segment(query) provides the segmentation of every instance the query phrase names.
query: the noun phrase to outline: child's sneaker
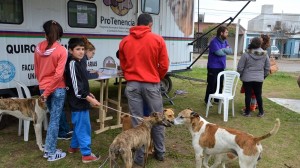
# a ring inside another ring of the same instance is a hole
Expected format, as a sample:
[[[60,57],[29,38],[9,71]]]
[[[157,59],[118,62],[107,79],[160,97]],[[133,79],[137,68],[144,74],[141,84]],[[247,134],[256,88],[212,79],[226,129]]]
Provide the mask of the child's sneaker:
[[[62,150],[56,150],[55,154],[51,155],[48,156],[48,160],[46,161],[54,161],[64,158],[66,155],[66,153],[61,151]]]
[[[69,147],[68,149],[68,153],[75,153],[79,151],[81,149],[79,148],[73,148]]]
[[[49,156],[49,155],[48,151],[44,151],[43,157],[46,158],[50,157]],[[62,149],[56,149],[56,151],[62,151]]]
[[[92,152],[89,156],[82,156],[82,162],[84,163],[88,163],[99,160],[100,159],[100,155],[99,157],[95,156]]]
[[[58,139],[65,140],[70,140],[72,138],[72,134],[67,134],[64,136],[58,136],[57,140]]]

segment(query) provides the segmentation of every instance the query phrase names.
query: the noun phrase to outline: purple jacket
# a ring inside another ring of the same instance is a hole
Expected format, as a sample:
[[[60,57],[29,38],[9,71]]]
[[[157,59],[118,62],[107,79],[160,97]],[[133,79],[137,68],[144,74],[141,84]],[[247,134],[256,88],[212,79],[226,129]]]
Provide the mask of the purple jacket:
[[[227,41],[228,40],[221,40],[220,38],[216,37],[210,42],[208,59],[207,68],[216,68],[225,69],[226,67],[226,54],[228,54],[232,53],[232,52],[231,48],[227,48],[229,45]]]

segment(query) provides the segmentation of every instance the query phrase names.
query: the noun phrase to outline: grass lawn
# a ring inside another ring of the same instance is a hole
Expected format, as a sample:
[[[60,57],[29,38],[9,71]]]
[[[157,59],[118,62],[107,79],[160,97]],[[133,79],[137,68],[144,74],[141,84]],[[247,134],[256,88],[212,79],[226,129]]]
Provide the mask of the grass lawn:
[[[266,112],[264,118],[250,117],[243,117],[240,113],[244,105],[244,94],[238,93],[242,82],[239,82],[235,99],[235,118],[231,114],[231,108],[229,108],[229,117],[228,122],[223,122],[223,116],[217,113],[217,106],[210,108],[210,112],[207,120],[225,127],[230,127],[242,130],[256,136],[260,136],[269,132],[273,127],[276,118],[280,118],[281,126],[277,134],[262,141],[263,149],[262,159],[258,163],[257,168],[296,168],[300,167],[299,153],[300,145],[300,114],[294,112],[274,103],[266,98],[281,98],[300,99],[299,89],[296,80],[298,74],[278,72],[266,78],[263,87],[263,94],[264,108]],[[9,124],[4,129],[0,130],[0,167],[99,167],[106,159],[108,155],[108,148],[115,136],[121,132],[121,129],[109,130],[99,134],[92,134],[92,151],[102,156],[99,162],[87,164],[82,164],[80,153],[72,154],[67,154],[66,158],[52,163],[47,162],[42,156],[42,152],[40,151],[35,143],[35,137],[33,128],[31,125],[29,139],[28,143],[23,141],[23,136],[17,136],[18,124],[18,120],[13,118]],[[153,168],[161,167],[174,168],[190,168],[195,166],[194,152],[191,143],[192,138],[189,132],[185,126],[175,126],[166,129],[166,154],[164,162],[159,162],[150,156],[146,167]],[[176,96],[174,100],[175,106],[165,101],[164,106],[174,109],[176,114],[186,108],[191,108],[202,116],[204,116],[206,107],[204,103],[204,96],[206,88],[206,84],[177,78],[172,78],[173,84],[173,90],[168,94],[172,97],[176,90],[183,90],[188,93]],[[180,75],[203,79],[206,79],[206,69],[195,68],[191,71],[180,73]],[[99,124],[95,121],[98,117],[98,113],[97,109],[91,109],[91,115],[92,129],[95,130],[99,129]],[[96,96],[99,97],[99,83],[95,81],[90,82],[91,89]],[[70,141],[58,140],[58,147],[66,151],[69,145]],[[124,95],[122,99],[123,112],[128,112],[127,101]],[[110,89],[112,97],[116,97],[117,87],[112,84]],[[238,161],[227,164],[227,168],[238,168]],[[108,115],[116,116],[115,111],[109,111]],[[111,124],[114,122],[108,120],[106,124]],[[108,161],[103,167],[109,167]],[[256,117],[257,111],[252,115]],[[45,138],[45,130],[42,137]]]

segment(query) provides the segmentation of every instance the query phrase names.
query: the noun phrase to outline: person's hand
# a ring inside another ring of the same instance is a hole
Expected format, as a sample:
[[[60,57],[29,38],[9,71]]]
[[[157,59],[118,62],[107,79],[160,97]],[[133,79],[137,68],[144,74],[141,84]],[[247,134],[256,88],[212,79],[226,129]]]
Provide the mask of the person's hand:
[[[42,94],[39,98],[42,102],[46,102],[47,98],[47,97]]]
[[[100,76],[103,74],[101,72],[97,71],[99,77]]]
[[[89,70],[90,73],[98,73],[98,71],[94,70]]]
[[[95,99],[95,96],[91,93],[88,95]]]
[[[93,97],[89,95],[86,97],[86,98],[89,103],[93,106],[99,106],[102,104],[100,102]]]
[[[118,69],[117,75],[119,76],[123,76],[123,71],[119,70]]]
[[[93,105],[91,106],[100,106],[102,104],[94,98],[93,98],[90,103]]]

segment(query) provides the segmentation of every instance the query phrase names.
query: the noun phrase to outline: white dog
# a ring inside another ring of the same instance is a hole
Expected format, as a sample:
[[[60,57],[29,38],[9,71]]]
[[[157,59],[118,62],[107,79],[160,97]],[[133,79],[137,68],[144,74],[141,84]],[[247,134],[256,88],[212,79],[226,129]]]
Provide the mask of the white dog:
[[[30,98],[23,99],[15,98],[8,98],[6,99],[0,99],[0,119],[3,113],[4,114],[8,114],[24,120],[32,120],[33,122],[36,138],[37,144],[40,150],[43,151],[42,142],[42,123],[46,116],[46,112],[47,108],[45,103],[38,99]]]
[[[188,127],[193,137],[192,142],[195,151],[196,163],[196,168],[202,168],[202,160],[204,157],[203,165],[208,168],[208,163],[209,155],[213,155],[230,152],[237,155],[239,159],[239,164],[241,168],[255,168],[258,160],[259,160],[262,150],[262,146],[260,143],[260,141],[269,137],[272,135],[276,134],[280,126],[280,120],[276,118],[276,122],[274,128],[268,133],[264,135],[259,137],[255,137],[249,134],[235,129],[227,128],[223,128],[215,124],[208,122],[196,113],[189,109],[185,109],[179,113],[177,118],[175,118],[174,123],[175,125],[184,124]]]

